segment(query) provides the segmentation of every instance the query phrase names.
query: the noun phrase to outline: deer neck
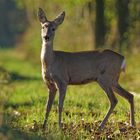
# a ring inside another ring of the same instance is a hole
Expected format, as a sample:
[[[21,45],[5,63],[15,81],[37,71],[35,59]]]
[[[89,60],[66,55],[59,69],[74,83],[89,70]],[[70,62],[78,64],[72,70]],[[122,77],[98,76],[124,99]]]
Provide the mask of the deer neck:
[[[52,61],[53,63],[54,56],[53,45],[53,41],[49,41],[47,42],[43,41],[42,45],[41,54],[41,61],[43,66],[48,67],[50,64],[51,66]]]

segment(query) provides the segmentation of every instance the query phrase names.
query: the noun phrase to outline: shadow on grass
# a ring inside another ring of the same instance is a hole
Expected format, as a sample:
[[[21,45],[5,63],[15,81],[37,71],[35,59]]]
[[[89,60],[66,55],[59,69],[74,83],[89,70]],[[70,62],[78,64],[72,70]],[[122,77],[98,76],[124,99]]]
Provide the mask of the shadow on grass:
[[[18,81],[16,80],[21,81],[25,80],[28,81],[37,80],[41,80],[41,77],[34,77],[24,76],[19,74],[15,72],[11,72],[9,73],[10,75],[10,80],[13,81]]]
[[[2,114],[0,114],[0,140],[60,140],[62,139],[61,134],[62,133],[56,133],[58,134],[52,133],[50,133],[49,130],[42,130],[42,124],[41,124],[38,122],[34,121],[34,123],[28,124],[24,126],[21,127],[20,124],[16,124],[14,125],[13,119],[17,122],[20,118],[12,118],[12,116],[6,113]]]
[[[3,125],[1,126],[0,127],[0,139],[5,140],[46,140],[46,138],[44,137],[39,136],[35,134],[23,132],[23,131],[17,129],[13,129],[11,128],[7,125]]]
[[[19,103],[5,103],[4,108],[6,109],[10,107],[11,108],[16,109],[20,107],[24,107],[22,106],[26,107],[30,107],[34,105],[34,102],[32,100],[31,102],[27,102]]]
[[[47,97],[40,97],[38,98],[33,98],[30,100],[22,102],[5,102],[3,105],[3,107],[5,110],[9,108],[16,109],[18,109],[20,107],[26,107],[24,108],[29,107],[35,106],[35,104],[41,103],[45,105],[47,101]],[[58,102],[59,101],[54,101],[53,105],[57,106]]]
[[[4,68],[0,66],[0,84],[7,84],[11,83],[15,81],[29,81],[33,80],[31,81],[36,80],[41,80],[41,77],[33,77],[22,75],[16,72],[10,72],[8,71]]]

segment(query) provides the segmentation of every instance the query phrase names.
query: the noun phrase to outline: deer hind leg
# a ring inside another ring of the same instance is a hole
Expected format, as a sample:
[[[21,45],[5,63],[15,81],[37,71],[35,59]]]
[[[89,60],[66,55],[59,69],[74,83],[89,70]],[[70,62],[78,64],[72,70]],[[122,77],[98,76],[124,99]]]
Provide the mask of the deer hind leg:
[[[113,92],[111,87],[109,86],[105,86],[107,85],[101,82],[98,82],[99,84],[105,92],[110,102],[110,106],[104,118],[99,127],[100,130],[104,129],[105,124],[107,121],[109,117],[113,111],[113,110],[115,107],[118,101],[117,100]]]
[[[131,126],[135,126],[134,115],[134,98],[133,100],[134,96],[133,95],[124,89],[118,84],[119,85],[113,86],[113,90],[121,96],[125,98],[127,101],[128,99],[128,101],[130,105],[130,122]]]
[[[45,117],[43,125],[43,129],[45,129],[48,117],[52,106],[53,101],[55,97],[57,89],[55,85],[56,84],[50,84],[48,85],[49,93],[48,100],[46,106],[46,110]]]

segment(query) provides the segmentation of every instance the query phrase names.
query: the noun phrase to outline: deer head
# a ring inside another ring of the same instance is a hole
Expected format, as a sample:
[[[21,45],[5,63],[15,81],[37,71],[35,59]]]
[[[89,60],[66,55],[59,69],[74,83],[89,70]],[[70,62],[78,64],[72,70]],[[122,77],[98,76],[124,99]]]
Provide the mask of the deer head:
[[[42,31],[41,33],[42,39],[46,42],[53,40],[53,39],[55,35],[55,31],[59,25],[63,22],[65,16],[65,12],[64,11],[59,14],[53,21],[49,21],[46,16],[44,11],[42,10],[44,9],[39,8],[38,13],[38,17],[42,27]]]

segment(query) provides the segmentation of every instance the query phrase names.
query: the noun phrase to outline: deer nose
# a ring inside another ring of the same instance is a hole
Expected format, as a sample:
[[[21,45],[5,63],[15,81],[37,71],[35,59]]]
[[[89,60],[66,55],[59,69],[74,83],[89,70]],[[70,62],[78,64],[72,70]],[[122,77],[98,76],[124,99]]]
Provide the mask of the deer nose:
[[[45,36],[45,38],[44,36],[45,40],[49,40],[49,36]]]

